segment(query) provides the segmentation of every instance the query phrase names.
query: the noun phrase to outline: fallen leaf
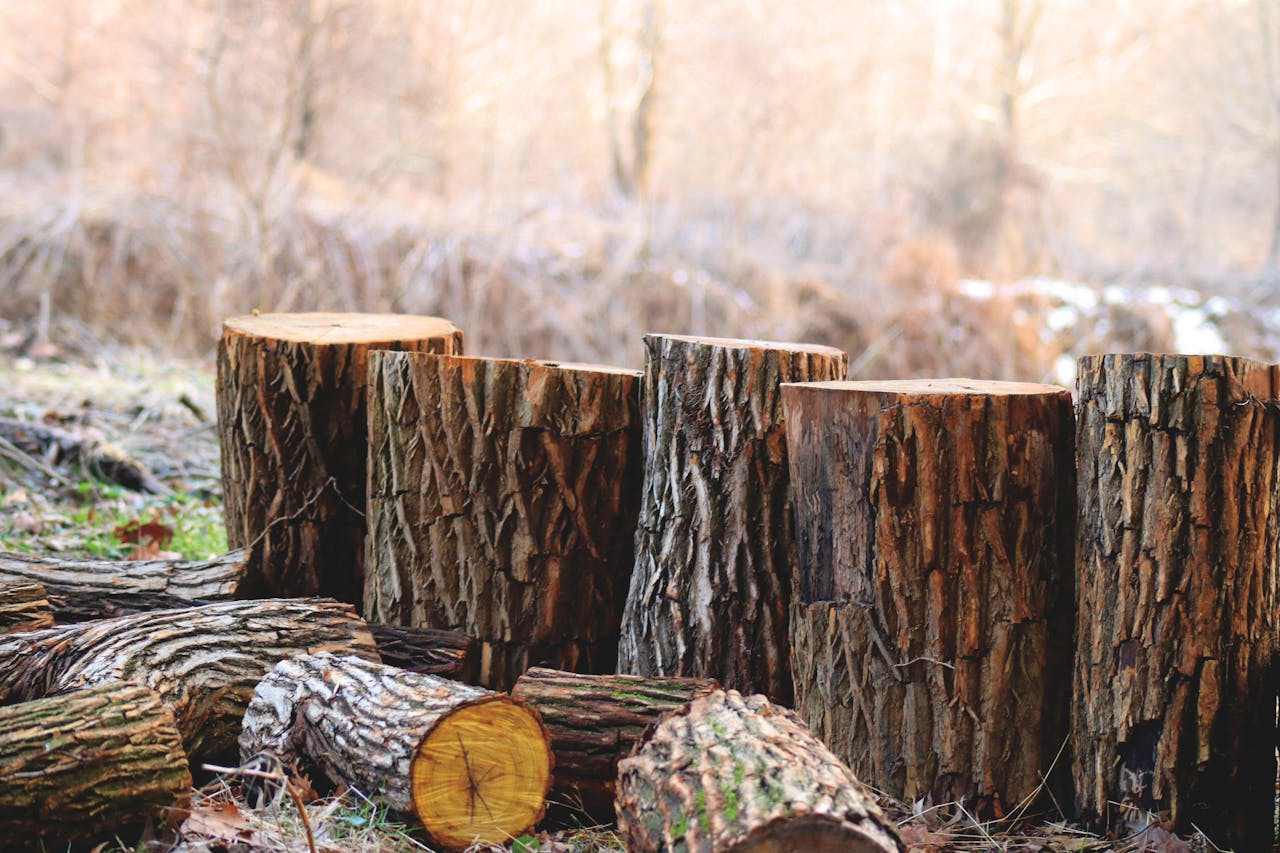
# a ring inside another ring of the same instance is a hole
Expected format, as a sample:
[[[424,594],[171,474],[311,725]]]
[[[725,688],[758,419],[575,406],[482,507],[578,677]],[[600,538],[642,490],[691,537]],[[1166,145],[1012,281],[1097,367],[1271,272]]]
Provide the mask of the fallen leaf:
[[[183,836],[199,835],[213,838],[228,842],[247,840],[252,842],[254,833],[250,827],[250,823],[240,812],[233,802],[220,801],[203,803],[193,808],[190,815],[183,823],[179,833]]]
[[[159,549],[168,544],[174,537],[174,529],[158,522],[157,517],[148,522],[136,520],[117,526],[112,533],[119,542],[127,544],[137,543],[142,544],[155,543]]]

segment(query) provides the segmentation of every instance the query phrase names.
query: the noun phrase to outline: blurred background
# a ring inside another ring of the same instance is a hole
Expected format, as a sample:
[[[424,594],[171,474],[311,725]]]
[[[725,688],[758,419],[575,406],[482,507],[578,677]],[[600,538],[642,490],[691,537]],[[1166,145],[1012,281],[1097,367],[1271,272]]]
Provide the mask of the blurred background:
[[[466,331],[468,352],[638,364],[642,332],[664,331],[816,341],[848,349],[856,376],[952,375],[1071,382],[1073,355],[1112,349],[1218,352],[1280,359],[1280,3],[1275,0],[704,0],[40,0],[0,0],[0,350],[20,358],[48,358],[124,345],[207,358],[224,315],[273,310],[398,311],[446,315]]]

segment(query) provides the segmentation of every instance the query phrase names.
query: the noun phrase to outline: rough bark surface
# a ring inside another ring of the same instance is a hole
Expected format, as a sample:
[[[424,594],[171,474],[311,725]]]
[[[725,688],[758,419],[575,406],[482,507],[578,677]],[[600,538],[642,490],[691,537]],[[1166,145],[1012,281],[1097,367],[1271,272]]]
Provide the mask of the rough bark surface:
[[[1240,357],[1145,355],[1094,356],[1079,360],[1078,464],[1080,469],[1078,567],[1079,610],[1072,724],[1077,805],[1085,817],[1114,825],[1125,818],[1116,802],[1167,813],[1179,832],[1195,824],[1220,846],[1246,850],[1270,849],[1274,811],[1276,708],[1270,664],[1276,641],[1277,538],[1276,489],[1278,427],[1272,367]]]
[[[415,673],[432,675],[472,683],[477,680],[479,673],[479,644],[471,637],[458,631],[369,623],[382,663]]]
[[[350,605],[329,601],[266,600],[222,603],[200,607],[139,614],[14,635],[0,639],[0,702],[30,701],[59,691],[117,680],[134,681],[155,691],[171,707],[191,761],[222,760],[234,755],[241,719],[255,685],[278,661],[304,653],[329,650],[379,660],[371,635]]]
[[[462,334],[448,322],[439,318],[354,314],[269,314],[227,319],[218,349],[217,400],[226,527],[232,548],[250,548],[249,565],[240,593],[244,597],[324,595],[359,605],[363,584],[367,442],[366,388],[368,352],[378,349],[461,352]]]
[[[613,823],[618,761],[630,753],[641,737],[665,715],[718,688],[714,681],[706,679],[672,678],[649,678],[621,675],[585,675],[537,667],[521,676],[511,693],[538,711],[549,733],[554,757],[553,801],[555,805],[580,812],[602,823]]]
[[[810,733],[798,716],[758,695],[746,698],[734,691],[717,691],[667,716],[634,755],[621,761],[617,805],[619,831],[631,853],[673,850],[702,851],[839,851],[843,853],[889,853],[905,849],[894,828],[847,767]]]
[[[1044,806],[1070,795],[1065,758],[1042,791],[1040,787],[1066,744],[1070,692],[1074,508],[1073,420],[1070,393],[1055,386],[957,380],[838,382],[784,387],[792,477],[797,509],[799,596],[793,611],[792,654],[798,712],[865,783],[910,802],[923,797],[939,804],[960,800],[997,816],[1039,796]]]
[[[57,849],[69,844],[97,842],[139,827],[150,818],[168,824],[179,821],[187,806],[192,779],[172,714],[155,693],[135,684],[116,682],[0,708],[0,826],[4,849]]]
[[[365,613],[376,621],[461,630],[481,641],[481,684],[506,690],[526,668],[541,664],[577,671],[610,671],[615,664],[619,623],[630,570],[639,489],[638,372],[606,367],[399,353],[377,353],[371,358],[368,574],[365,592]]]
[[[283,661],[259,684],[244,719],[240,743],[242,759],[269,750],[287,762],[319,771],[331,780],[382,799],[395,808],[416,814],[436,845],[456,850],[477,842],[504,842],[530,829],[542,815],[551,774],[551,758],[547,737],[536,713],[512,698],[475,687],[367,662],[358,658],[322,654]]]
[[[23,581],[11,581],[0,579],[0,634],[28,631],[51,627],[54,623],[53,611],[49,604],[44,587],[38,583]]]
[[[788,616],[794,548],[781,383],[842,379],[847,370],[847,355],[829,347],[648,334],[642,404],[644,473],[635,562],[623,620],[618,671],[646,675],[710,677],[743,692],[763,692],[786,704],[790,699]]]

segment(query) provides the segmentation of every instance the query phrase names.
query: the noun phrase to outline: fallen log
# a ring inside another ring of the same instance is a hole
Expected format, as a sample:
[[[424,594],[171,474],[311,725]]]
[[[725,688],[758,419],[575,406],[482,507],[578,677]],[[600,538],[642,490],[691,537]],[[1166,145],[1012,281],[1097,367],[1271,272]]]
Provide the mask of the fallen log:
[[[23,581],[13,581],[0,578],[0,634],[28,631],[51,627],[54,623],[54,615],[48,601],[44,587],[38,583]]]
[[[667,716],[638,750],[620,763],[617,803],[618,828],[629,852],[644,853],[672,850],[778,853],[801,851],[808,853],[900,853],[905,849],[896,831],[849,769],[810,733],[798,716],[760,696],[744,697],[735,691],[717,691]]]
[[[122,449],[92,436],[75,434],[60,428],[41,423],[0,418],[0,439],[35,460],[45,473],[48,465],[57,465],[77,467],[101,480],[119,485],[130,490],[153,494],[167,494],[171,491],[145,466],[126,455]]]
[[[148,820],[177,824],[186,810],[192,780],[173,715],[154,692],[130,682],[111,682],[40,699],[0,708],[0,835],[4,849],[55,849],[70,844],[85,844],[140,828]]]
[[[369,627],[383,663],[406,671],[453,679],[467,683],[475,683],[479,676],[479,645],[475,639],[459,631],[369,623]]]
[[[267,750],[294,766],[316,770],[335,783],[341,783],[417,816],[434,845],[456,851],[474,844],[503,843],[531,828],[542,816],[551,775],[551,756],[545,731],[536,712],[505,695],[443,679],[406,672],[353,657],[318,654],[281,661],[258,686],[245,715],[240,744],[242,760]]]

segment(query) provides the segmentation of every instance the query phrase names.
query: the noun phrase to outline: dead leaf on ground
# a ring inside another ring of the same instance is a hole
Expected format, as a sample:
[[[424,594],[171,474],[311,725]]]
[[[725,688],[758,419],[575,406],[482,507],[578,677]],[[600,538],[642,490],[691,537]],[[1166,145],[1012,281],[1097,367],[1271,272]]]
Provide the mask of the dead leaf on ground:
[[[223,801],[204,802],[193,808],[190,815],[182,825],[180,835],[184,837],[195,835],[213,838],[226,842],[253,841],[254,832],[250,827],[250,823],[240,812],[234,803]]]

